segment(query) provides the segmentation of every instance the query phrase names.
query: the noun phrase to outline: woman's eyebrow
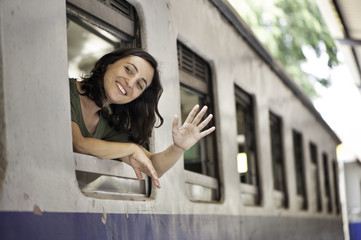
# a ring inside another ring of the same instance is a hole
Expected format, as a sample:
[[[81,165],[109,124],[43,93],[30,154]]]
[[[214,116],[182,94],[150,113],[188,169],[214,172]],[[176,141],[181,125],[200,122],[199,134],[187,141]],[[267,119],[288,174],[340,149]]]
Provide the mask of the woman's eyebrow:
[[[148,84],[146,80],[147,79],[141,78],[145,83],[147,88]]]
[[[133,63],[127,62],[129,64],[133,66],[137,73],[138,72],[139,72],[137,68]]]

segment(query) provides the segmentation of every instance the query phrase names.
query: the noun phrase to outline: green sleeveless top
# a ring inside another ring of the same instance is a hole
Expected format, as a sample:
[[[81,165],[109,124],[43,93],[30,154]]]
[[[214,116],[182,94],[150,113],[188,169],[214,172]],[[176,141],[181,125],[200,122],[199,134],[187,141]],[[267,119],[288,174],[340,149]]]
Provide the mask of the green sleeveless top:
[[[95,131],[94,135],[89,133],[86,127],[83,119],[81,105],[79,95],[76,84],[76,79],[69,79],[70,88],[71,110],[71,120],[76,123],[77,123],[84,138],[85,137],[91,137],[108,141],[115,142],[129,142],[127,133],[123,131],[119,131],[112,128],[104,117],[100,114],[99,121]]]

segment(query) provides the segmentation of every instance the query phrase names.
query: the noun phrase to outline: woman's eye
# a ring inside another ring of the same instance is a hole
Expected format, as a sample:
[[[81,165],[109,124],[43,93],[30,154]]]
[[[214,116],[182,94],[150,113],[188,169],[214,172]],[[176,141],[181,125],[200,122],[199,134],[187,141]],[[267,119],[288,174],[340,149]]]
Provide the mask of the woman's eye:
[[[131,70],[127,67],[125,65],[125,69],[127,73],[131,74]]]
[[[143,90],[143,87],[141,83],[139,82],[137,82],[137,85],[140,90]]]

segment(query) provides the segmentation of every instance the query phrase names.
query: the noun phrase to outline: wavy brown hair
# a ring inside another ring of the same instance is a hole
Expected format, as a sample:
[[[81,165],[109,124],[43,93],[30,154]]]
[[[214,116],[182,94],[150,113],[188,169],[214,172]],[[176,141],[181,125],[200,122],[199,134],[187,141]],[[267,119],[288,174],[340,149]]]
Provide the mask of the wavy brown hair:
[[[97,106],[102,108],[101,113],[105,119],[109,122],[110,126],[118,130],[123,130],[128,133],[130,141],[143,145],[149,143],[149,139],[156,122],[156,118],[158,117],[160,123],[155,127],[160,127],[164,121],[158,110],[158,103],[163,90],[160,81],[157,62],[150,54],[139,48],[125,48],[116,50],[101,57],[96,63],[90,74],[90,75],[83,77],[81,88],[84,92],[84,94],[95,102]],[[154,75],[151,83],[139,97],[132,101],[126,104],[111,104],[110,109],[103,106],[106,96],[104,88],[104,75],[109,65],[128,56],[137,56],[142,58],[148,62],[154,68]]]

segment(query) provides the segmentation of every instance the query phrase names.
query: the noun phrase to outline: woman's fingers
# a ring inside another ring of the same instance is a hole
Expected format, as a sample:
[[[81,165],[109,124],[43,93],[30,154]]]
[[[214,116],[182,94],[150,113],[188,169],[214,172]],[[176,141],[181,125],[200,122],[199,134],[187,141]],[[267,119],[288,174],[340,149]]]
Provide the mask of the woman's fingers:
[[[160,188],[160,184],[158,179],[158,175],[152,164],[150,164],[152,163],[148,164],[147,168],[149,172],[149,176],[151,177],[154,184],[157,188]]]
[[[178,131],[178,117],[179,116],[175,115],[173,120],[172,129],[173,134],[176,134]]]
[[[202,118],[205,114],[208,108],[207,106],[204,106],[198,114],[197,114],[192,123],[197,126],[199,122],[200,122]]]
[[[138,169],[140,168],[133,167],[133,169],[135,173],[138,180],[142,180],[142,174],[140,170]]]
[[[151,177],[154,184],[157,188],[160,188],[160,184],[158,179],[158,175],[151,161],[141,150],[140,155],[136,154],[135,154],[129,157],[132,158],[131,164],[135,172],[137,178],[140,180],[142,179],[142,175],[141,171]]]
[[[205,127],[206,127],[209,122],[210,122],[213,117],[213,115],[211,114],[209,115],[208,116],[208,117],[198,125],[198,129],[201,130]]]
[[[215,129],[214,125],[213,127],[210,128],[200,133],[201,138],[202,138],[208,135],[214,131]]]
[[[150,160],[145,163],[145,167],[147,171],[149,176],[151,177],[154,184],[157,188],[160,188],[160,184],[158,179],[158,175]]]
[[[192,123],[193,120],[199,108],[199,105],[197,105],[199,104],[195,105],[189,114],[186,120],[185,119],[185,123],[190,123],[188,124]]]

